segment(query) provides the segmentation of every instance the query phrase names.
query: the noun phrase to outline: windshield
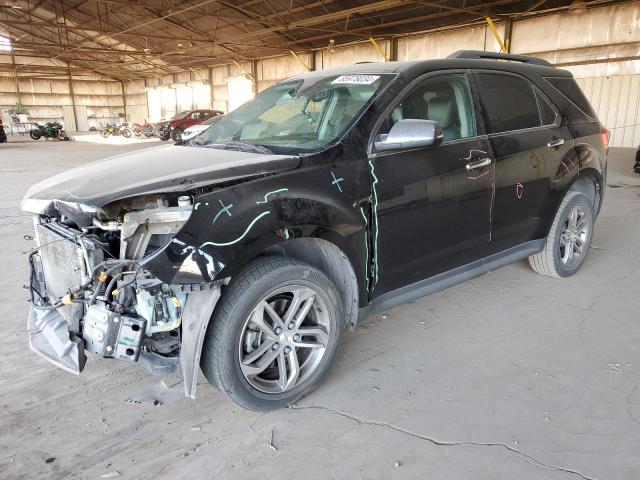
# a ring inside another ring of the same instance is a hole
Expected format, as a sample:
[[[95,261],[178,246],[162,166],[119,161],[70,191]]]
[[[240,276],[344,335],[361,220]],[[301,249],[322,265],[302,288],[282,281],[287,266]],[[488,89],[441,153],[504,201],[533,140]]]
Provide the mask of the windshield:
[[[185,111],[178,113],[171,117],[170,120],[175,120],[184,118],[189,112],[190,111]]]
[[[234,111],[223,117],[213,126],[201,134],[201,145],[224,148],[225,143],[258,145],[280,153],[313,151],[325,147],[342,135],[387,80],[388,76],[376,75],[352,74],[347,75],[319,77],[315,76],[281,83],[266,90]]]
[[[200,124],[201,125],[212,125],[216,123],[221,120],[222,116],[218,115],[210,118]]]

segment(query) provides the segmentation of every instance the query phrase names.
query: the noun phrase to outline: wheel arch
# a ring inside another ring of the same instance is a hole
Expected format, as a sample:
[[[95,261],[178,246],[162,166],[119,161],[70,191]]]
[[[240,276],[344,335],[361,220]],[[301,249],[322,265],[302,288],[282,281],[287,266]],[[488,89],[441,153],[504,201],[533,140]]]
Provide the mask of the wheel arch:
[[[593,204],[593,209],[594,217],[597,217],[601,207],[604,193],[604,179],[600,172],[594,168],[586,168],[580,170],[578,175],[572,181],[565,195],[569,192],[579,192],[583,193],[590,198]]]
[[[324,229],[315,229],[315,236],[304,236],[283,240],[276,235],[263,237],[263,241],[258,242],[250,249],[245,251],[221,271],[219,277],[233,277],[251,262],[257,258],[268,255],[289,256],[305,262],[321,270],[332,280],[340,296],[345,320],[345,325],[349,328],[354,328],[357,322],[359,306],[362,302],[366,302],[366,290],[361,286],[365,283],[361,277],[355,273],[353,257],[347,253],[350,249],[346,241],[334,232]],[[277,241],[273,241],[273,237],[277,237]]]

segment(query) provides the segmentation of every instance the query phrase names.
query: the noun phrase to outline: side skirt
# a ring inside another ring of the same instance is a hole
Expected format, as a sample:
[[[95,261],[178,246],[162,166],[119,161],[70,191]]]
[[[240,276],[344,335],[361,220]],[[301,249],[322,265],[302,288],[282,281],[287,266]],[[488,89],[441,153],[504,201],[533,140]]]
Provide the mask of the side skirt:
[[[392,308],[418,299],[472,279],[489,272],[523,259],[542,250],[546,244],[546,239],[539,239],[522,244],[484,258],[389,292],[377,297],[367,306],[359,309],[359,321],[371,316],[388,310]]]

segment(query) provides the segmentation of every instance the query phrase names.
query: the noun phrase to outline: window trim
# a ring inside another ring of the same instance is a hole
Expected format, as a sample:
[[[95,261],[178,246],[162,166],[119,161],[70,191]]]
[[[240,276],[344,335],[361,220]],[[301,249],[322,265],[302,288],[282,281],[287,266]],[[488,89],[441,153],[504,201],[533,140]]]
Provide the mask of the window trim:
[[[527,132],[559,127],[562,123],[562,115],[557,107],[542,90],[529,79],[525,76],[512,72],[484,69],[473,69],[472,74],[478,99],[482,107],[483,117],[486,126],[488,112],[482,100],[481,90],[477,75],[482,74],[496,74],[516,77],[524,80],[531,85],[534,90],[534,97],[537,90],[549,104],[556,113],[556,123],[543,125],[494,133],[495,132],[487,132],[487,136],[490,138],[524,132]],[[536,105],[540,114],[540,110],[536,97]],[[540,121],[542,122],[542,116],[540,115]]]
[[[367,156],[376,155],[383,156],[397,154],[397,151],[381,152],[376,152],[374,146],[374,142],[382,123],[399,103],[411,92],[416,85],[429,78],[438,76],[454,74],[463,74],[466,78],[469,88],[470,98],[474,116],[476,128],[476,135],[474,136],[444,141],[440,145],[448,145],[487,137],[485,120],[478,110],[474,93],[474,87],[473,83],[474,79],[469,75],[474,72],[470,69],[450,69],[436,70],[422,74],[411,81],[400,91],[396,97],[383,111],[375,122],[370,135],[367,147]],[[423,149],[421,148],[402,150],[403,152]]]

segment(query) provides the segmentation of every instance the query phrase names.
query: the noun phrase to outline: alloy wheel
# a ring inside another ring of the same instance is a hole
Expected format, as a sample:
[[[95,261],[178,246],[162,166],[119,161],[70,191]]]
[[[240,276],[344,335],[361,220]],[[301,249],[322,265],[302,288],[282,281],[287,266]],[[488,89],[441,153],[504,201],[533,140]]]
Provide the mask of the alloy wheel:
[[[239,344],[239,360],[242,373],[249,385],[262,392],[272,394],[287,392],[305,383],[317,369],[327,349],[331,327],[329,314],[324,301],[316,291],[309,287],[298,285],[294,285],[277,289],[261,299],[249,315],[242,329]]]
[[[565,266],[569,268],[573,267],[581,262],[586,253],[586,247],[590,226],[589,218],[583,205],[576,205],[570,212],[565,222],[560,238],[560,259]]]

